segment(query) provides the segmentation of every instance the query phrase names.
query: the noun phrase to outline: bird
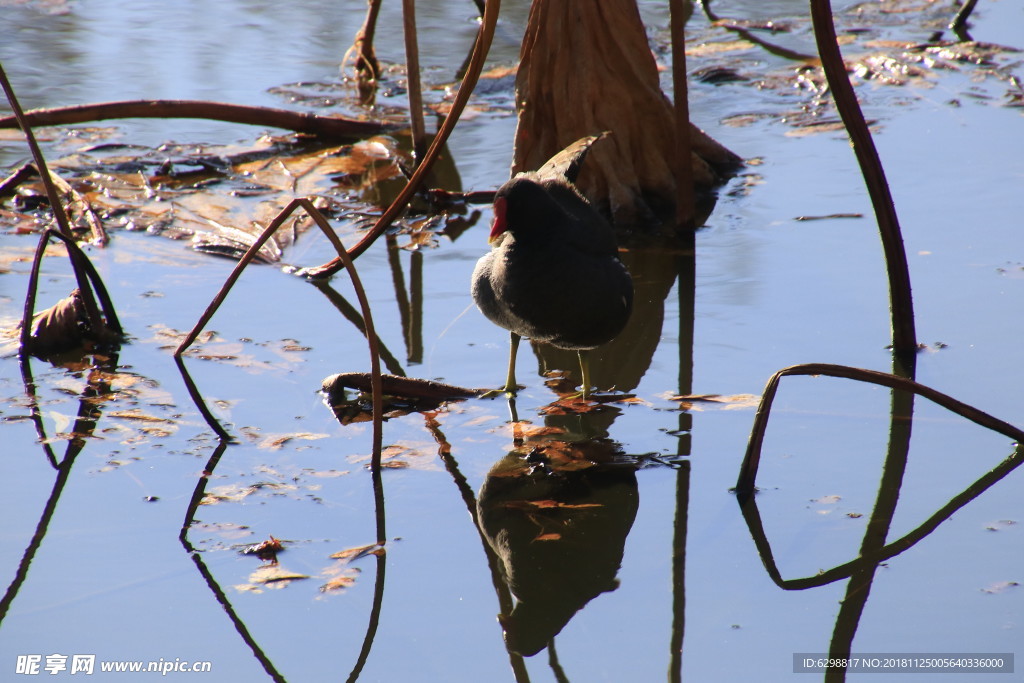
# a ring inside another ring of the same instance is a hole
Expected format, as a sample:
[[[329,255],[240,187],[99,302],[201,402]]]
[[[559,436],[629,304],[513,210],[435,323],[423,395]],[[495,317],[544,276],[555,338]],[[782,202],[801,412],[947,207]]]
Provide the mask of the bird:
[[[619,258],[614,228],[574,185],[583,161],[592,144],[608,135],[604,133],[579,139],[554,156],[538,170],[518,173],[495,192],[494,217],[489,237],[492,250],[478,260],[472,276],[471,294],[479,310],[493,323],[510,331],[509,363],[505,386],[483,396],[516,395],[515,366],[517,350],[521,337],[578,352],[582,380],[581,391],[573,396],[588,400],[591,394],[588,352],[616,337],[624,328],[632,311],[633,289],[631,276]]]

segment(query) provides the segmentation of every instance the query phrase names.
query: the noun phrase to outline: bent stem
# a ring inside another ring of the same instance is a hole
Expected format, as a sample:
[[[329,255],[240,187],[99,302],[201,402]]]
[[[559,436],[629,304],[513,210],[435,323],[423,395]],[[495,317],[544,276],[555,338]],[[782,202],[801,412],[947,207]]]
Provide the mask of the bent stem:
[[[383,490],[379,483],[381,464],[383,397],[379,353],[376,334],[369,302],[351,257],[323,214],[306,198],[295,198],[283,209],[252,244],[229,275],[225,282],[196,324],[174,351],[173,356],[177,359],[193,343],[223,302],[245,268],[253,259],[266,242],[298,208],[302,208],[314,221],[331,243],[348,272],[361,307],[370,356],[371,370],[373,425],[373,441],[370,467],[374,477],[374,488],[378,506],[378,544],[384,546],[386,535],[382,515]]]
[[[78,246],[73,238],[51,228],[46,230],[41,234],[30,271],[29,280],[23,311],[19,353],[23,355],[31,351],[31,331],[37,293],[40,268],[45,249],[51,237],[58,239],[65,244],[91,328],[97,336],[97,341],[104,341],[107,329],[119,340],[123,338],[124,334],[112,302],[99,274],[91,262]],[[99,297],[100,305],[95,301],[95,296]],[[99,315],[102,306],[103,318]],[[93,287],[96,293],[94,297]]]
[[[475,42],[469,66],[450,109],[425,155],[402,190],[363,238],[346,253],[353,260],[366,250],[387,229],[406,207],[439,156],[466,105],[479,78],[495,32],[500,6],[500,0],[489,0],[486,5],[481,27]],[[345,260],[339,257],[318,267],[306,270],[303,274],[312,278],[330,277],[345,267]]]
[[[61,234],[73,240],[73,236],[67,214],[49,172],[45,159],[12,87],[1,64],[0,67],[0,85],[4,91],[18,124],[25,136],[41,178],[57,224]]]
[[[879,157],[851,84],[838,45],[829,0],[810,0],[811,14],[817,46],[826,78],[838,111],[848,133],[872,203],[881,237],[889,281],[893,349],[898,354],[915,354],[917,345],[909,271],[900,228],[893,201]]]

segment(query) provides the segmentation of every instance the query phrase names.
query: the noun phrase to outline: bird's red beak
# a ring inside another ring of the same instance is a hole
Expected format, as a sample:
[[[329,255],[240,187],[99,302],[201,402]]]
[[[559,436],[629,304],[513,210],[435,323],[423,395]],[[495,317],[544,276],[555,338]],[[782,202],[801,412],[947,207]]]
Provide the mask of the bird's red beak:
[[[497,197],[494,203],[494,219],[489,236],[488,242],[492,244],[507,230],[506,213],[506,199],[503,197]]]

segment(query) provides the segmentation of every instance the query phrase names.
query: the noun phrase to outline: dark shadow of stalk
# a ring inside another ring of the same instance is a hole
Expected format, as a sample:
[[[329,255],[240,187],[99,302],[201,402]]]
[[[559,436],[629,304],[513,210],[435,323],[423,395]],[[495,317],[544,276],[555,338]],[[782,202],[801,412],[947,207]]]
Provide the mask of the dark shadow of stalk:
[[[885,547],[895,513],[909,456],[914,407],[914,393],[894,388],[891,393],[889,440],[878,491],[859,551],[860,557],[870,557]],[[829,648],[829,657],[849,658],[854,638],[871,590],[872,583],[881,562],[872,562],[852,572],[837,615]],[[846,667],[836,666],[826,668],[825,681],[845,681]],[[905,371],[907,380],[914,377],[914,367],[902,368],[894,353],[894,372]]]
[[[365,338],[367,332],[364,318],[359,312],[347,299],[329,285],[328,281],[313,280],[311,282],[345,318],[351,322]],[[381,359],[389,373],[405,378],[406,374],[400,362],[386,346],[379,336],[376,341]]]
[[[763,441],[771,408],[780,381],[784,376],[821,375],[850,379],[908,391],[924,397],[953,412],[981,426],[1003,434],[1016,441],[1024,443],[1024,432],[1016,427],[934,389],[906,378],[876,371],[833,364],[814,363],[792,366],[776,372],[767,384],[755,416],[749,441],[735,489],[742,503],[753,497]]]
[[[676,683],[682,680],[682,659],[685,628],[685,606],[686,546],[690,480],[690,461],[681,459],[691,454],[693,416],[689,411],[681,410],[679,414],[679,432],[675,462],[678,463],[674,530],[672,552],[672,581],[673,591],[672,614],[672,627],[670,638],[669,682]],[[690,395],[693,390],[693,355],[696,269],[695,258],[695,235],[691,232],[683,234],[682,254],[678,260],[679,327],[678,332],[678,395]]]
[[[907,550],[932,532],[946,520],[1024,462],[1024,431],[937,391],[906,378],[868,370],[822,364],[809,364],[785,369],[776,374],[769,382],[755,417],[755,423],[736,489],[739,504],[765,568],[773,582],[785,590],[799,590],[824,585],[857,575],[858,586],[866,592],[877,565]],[[791,375],[825,375],[875,383],[894,389],[889,449],[875,505],[858,558],[821,572],[814,576],[794,579],[783,579],[778,569],[757,508],[754,485],[765,429],[779,379]],[[1013,439],[1017,444],[1013,454],[962,491],[917,527],[895,541],[885,542],[898,499],[910,436],[910,425],[914,395],[920,395],[969,420]],[[832,647],[848,646],[862,605],[852,604],[837,623]]]
[[[687,537],[690,475],[690,460],[684,460],[678,464],[676,488],[676,504],[672,553],[672,580],[673,590],[672,613],[672,628],[670,640],[670,654],[669,679],[670,683],[679,683],[682,679],[682,659],[685,628],[685,609],[686,541]]]
[[[357,660],[347,679],[348,683],[352,683],[357,680],[369,657],[378,627],[383,601],[386,571],[386,549],[382,541],[378,540],[378,546],[377,551],[373,553],[376,559],[376,568],[373,600],[366,632]],[[375,517],[376,531],[378,539],[383,539],[385,532],[385,511],[383,487],[380,467],[373,467],[371,471],[373,486],[375,506]]]
[[[118,356],[112,353],[100,366],[92,369],[79,403],[79,409],[68,445],[62,459],[58,462],[48,443],[39,412],[35,387],[27,356],[21,359],[25,392],[29,399],[37,430],[49,463],[58,472],[31,539],[16,569],[14,578],[0,599],[0,623],[1,625],[27,576],[31,564],[42,543],[75,461],[94,432],[102,413],[102,401],[95,400],[112,393],[109,379],[116,371]]]
[[[977,498],[1024,463],[1024,447],[1018,445],[1010,456],[951,499],[921,524],[903,536],[881,547],[870,556],[857,558],[809,577],[784,579],[779,571],[762,523],[754,497],[741,503],[741,510],[768,575],[776,585],[785,590],[801,590],[824,585],[848,578],[855,572],[885,561],[902,553],[917,544],[970,502]]]
[[[179,358],[194,342],[218,309],[245,268],[255,257],[263,245],[287,220],[297,209],[302,208],[314,221],[334,247],[341,262],[345,265],[360,303],[370,355],[373,411],[373,427],[371,467],[379,473],[382,444],[382,427],[383,399],[381,383],[380,356],[369,303],[357,272],[344,246],[322,213],[307,198],[298,198],[291,201],[273,220],[248,249],[192,329],[173,352],[174,358]],[[382,547],[385,542],[384,530],[380,529],[377,541]]]
[[[235,610],[230,600],[202,559],[202,553],[195,548],[188,539],[188,533],[194,521],[194,517],[204,497],[207,484],[229,444],[227,440],[222,439],[207,462],[191,497],[179,535],[179,541],[195,564],[197,569],[218,602],[224,610],[237,632],[270,677],[275,681],[282,681],[286,680],[259,645]]]
[[[847,73],[837,41],[829,0],[810,0],[811,16],[818,50],[824,72],[837,109],[847,131],[873,206],[882,242],[889,283],[893,349],[896,354],[905,357],[916,354],[917,345],[909,271],[898,219],[883,168]]]
[[[441,430],[434,414],[424,413],[425,424],[438,446],[438,454],[455,483],[465,504],[484,551],[501,614],[511,614],[514,605],[512,595],[499,568],[500,561],[484,536],[479,523],[477,502],[475,494],[451,453],[451,445]],[[507,650],[516,683],[529,683],[529,675],[522,655]]]
[[[411,363],[421,363],[423,356],[422,325],[423,297],[423,254],[419,251],[413,251],[410,256],[408,292],[406,288],[405,278],[400,259],[400,251],[395,236],[389,234],[386,238],[389,264],[391,268],[392,277],[404,340],[406,345],[407,361]]]
[[[233,436],[222,426],[209,409],[201,393],[195,384],[182,359],[180,356],[174,356],[173,359],[181,375],[187,391],[194,404],[197,408],[207,424],[217,435],[224,442],[236,442]]]
[[[364,666],[370,651],[377,628],[383,596],[383,583],[385,574],[384,547],[386,539],[383,486],[381,468],[383,398],[378,340],[368,300],[357,271],[343,245],[325,218],[308,199],[299,198],[289,203],[260,235],[239,262],[193,328],[175,350],[174,357],[183,371],[180,359],[183,352],[192,344],[223,302],[246,266],[250,263],[264,243],[280,228],[294,211],[301,208],[310,216],[335,248],[352,282],[362,310],[362,330],[367,341],[370,355],[373,422],[373,441],[371,459],[371,475],[374,494],[378,551],[377,580],[370,620],[361,651],[349,680],[355,680]],[[230,603],[187,540],[187,531],[205,488],[207,478],[220,457],[220,453],[215,453],[204,476],[197,486],[180,537],[183,544],[190,553],[217,599],[229,612],[238,631],[270,674],[276,677],[280,676],[256,644],[242,622],[229,607]],[[220,434],[211,415],[200,408],[211,427]],[[195,386],[190,383],[187,372],[182,372],[191,393]],[[227,442],[222,440],[221,453]],[[200,398],[196,406],[204,406]]]

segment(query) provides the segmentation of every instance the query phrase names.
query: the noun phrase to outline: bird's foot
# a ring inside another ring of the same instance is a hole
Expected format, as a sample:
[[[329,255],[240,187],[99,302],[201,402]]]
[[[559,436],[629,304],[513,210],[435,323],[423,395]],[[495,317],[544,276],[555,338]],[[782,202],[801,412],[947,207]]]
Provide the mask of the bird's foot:
[[[507,386],[504,387],[487,391],[480,394],[478,398],[495,398],[503,395],[510,399],[515,398],[519,387],[516,385]]]
[[[558,401],[575,402],[590,402],[593,392],[584,390],[582,390],[577,392],[560,397]]]

